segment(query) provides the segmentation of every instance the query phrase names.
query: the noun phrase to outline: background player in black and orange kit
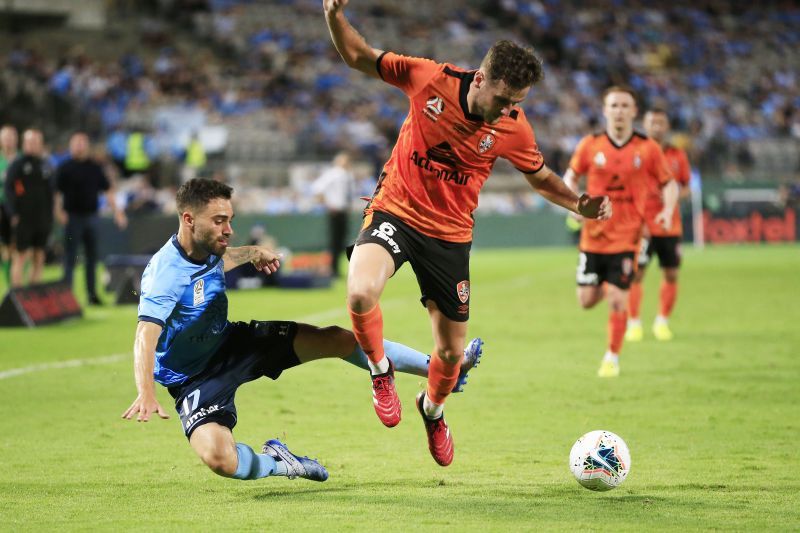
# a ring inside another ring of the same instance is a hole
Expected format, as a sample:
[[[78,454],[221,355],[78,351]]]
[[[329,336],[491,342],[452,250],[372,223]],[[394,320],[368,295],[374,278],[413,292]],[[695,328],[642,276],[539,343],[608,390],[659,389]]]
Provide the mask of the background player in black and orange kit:
[[[608,218],[612,209],[606,197],[576,196],[544,163],[532,129],[518,103],[526,97],[532,85],[544,77],[540,60],[530,51],[506,40],[495,43],[477,70],[468,71],[426,59],[406,57],[372,48],[349,24],[342,9],[348,0],[324,0],[323,5],[333,43],[348,66],[402,89],[409,99],[410,109],[375,192],[365,212],[365,220],[351,257],[347,300],[355,337],[368,355],[373,376],[373,400],[377,415],[389,428],[400,422],[401,406],[394,387],[393,368],[382,349],[383,319],[378,303],[387,281],[405,261],[412,263],[432,325],[434,343],[429,370],[427,390],[417,396],[416,403],[425,423],[430,451],[439,465],[446,466],[453,460],[453,440],[443,416],[443,403],[457,382],[466,335],[470,294],[469,261],[473,222],[472,213],[477,205],[479,192],[498,156],[508,159],[523,173],[530,184],[549,201],[591,218]]]
[[[565,176],[565,183],[576,192],[580,177],[587,176],[586,190],[591,195],[608,194],[614,206],[614,216],[608,220],[587,220],[583,225],[579,247],[580,253],[577,271],[578,299],[583,308],[591,308],[606,296],[609,303],[608,348],[597,375],[603,377],[613,377],[619,375],[619,356],[626,328],[628,291],[635,272],[635,253],[639,249],[645,215],[645,207],[651,180],[657,182],[663,197],[663,208],[653,218],[655,223],[669,229],[678,197],[678,187],[668,169],[665,157],[658,143],[634,131],[633,123],[637,113],[636,99],[632,90],[616,86],[606,89],[603,99],[603,112],[606,122],[606,132],[584,137],[576,148]]]
[[[677,298],[678,275],[681,259],[682,222],[679,208],[675,207],[671,227],[667,230],[655,221],[655,217],[663,208],[663,200],[659,186],[655,180],[651,180],[645,211],[645,233],[638,259],[638,268],[629,292],[629,316],[625,339],[629,341],[640,341],[644,335],[640,317],[641,300],[643,296],[642,281],[651,257],[656,253],[663,275],[660,290],[659,313],[656,317],[652,330],[656,339],[664,341],[672,339],[673,335],[667,323]],[[651,109],[645,113],[643,122],[644,132],[661,146],[671,173],[680,186],[680,199],[689,196],[690,166],[686,152],[668,142],[670,127],[668,115],[664,109]]]

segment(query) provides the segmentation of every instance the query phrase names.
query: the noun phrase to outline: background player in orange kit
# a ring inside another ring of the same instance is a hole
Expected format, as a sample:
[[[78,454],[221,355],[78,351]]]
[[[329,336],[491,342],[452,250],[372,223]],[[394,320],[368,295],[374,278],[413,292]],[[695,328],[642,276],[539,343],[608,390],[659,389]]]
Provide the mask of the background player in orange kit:
[[[466,335],[470,294],[469,259],[473,225],[472,212],[477,206],[479,192],[498,157],[506,158],[523,173],[533,188],[550,201],[589,218],[608,218],[612,212],[608,199],[601,195],[577,197],[544,163],[529,122],[517,104],[526,98],[531,86],[543,78],[542,64],[533,52],[508,41],[496,42],[477,69],[469,71],[426,59],[406,57],[372,48],[347,20],[342,11],[348,0],[323,0],[324,12],[334,45],[348,66],[400,88],[409,97],[410,109],[372,199],[365,211],[365,220],[351,257],[347,300],[355,337],[369,357],[373,380],[373,401],[377,415],[389,428],[400,422],[401,407],[394,385],[392,364],[382,353],[383,319],[378,303],[387,281],[405,261],[412,263],[432,325],[434,343],[429,370],[427,391],[418,394],[416,402],[425,424],[430,452],[439,465],[446,466],[453,460],[453,439],[443,417],[443,404],[456,383]]]
[[[663,201],[659,184],[654,180],[650,180],[650,187],[645,210],[645,235],[638,258],[638,268],[631,286],[629,296],[629,317],[625,339],[631,341],[641,341],[643,336],[643,330],[640,318],[641,301],[643,296],[642,281],[651,257],[655,253],[658,257],[663,276],[660,291],[660,307],[652,328],[654,336],[659,340],[671,340],[673,336],[668,324],[668,320],[676,301],[678,285],[678,272],[681,260],[681,251],[682,225],[679,207],[674,209],[671,227],[667,230],[655,221],[655,217],[663,208]],[[643,123],[646,134],[661,146],[672,174],[680,186],[680,198],[689,196],[690,165],[686,153],[681,149],[669,143],[668,135],[670,130],[669,118],[665,110],[654,108],[645,113]]]
[[[598,372],[600,377],[616,377],[619,373],[619,356],[626,328],[628,291],[635,272],[635,254],[640,244],[650,181],[657,182],[663,196],[663,209],[654,216],[654,221],[666,228],[670,227],[679,192],[677,183],[673,180],[663,153],[658,143],[634,131],[633,123],[637,113],[635,94],[628,88],[613,86],[605,91],[603,99],[603,112],[606,122],[605,132],[584,137],[576,148],[565,176],[565,183],[576,192],[581,176],[587,176],[586,190],[591,195],[608,195],[614,206],[614,216],[608,220],[586,220],[583,227],[579,247],[580,253],[577,271],[578,297],[581,306],[587,310],[607,296],[609,305],[608,347]]]

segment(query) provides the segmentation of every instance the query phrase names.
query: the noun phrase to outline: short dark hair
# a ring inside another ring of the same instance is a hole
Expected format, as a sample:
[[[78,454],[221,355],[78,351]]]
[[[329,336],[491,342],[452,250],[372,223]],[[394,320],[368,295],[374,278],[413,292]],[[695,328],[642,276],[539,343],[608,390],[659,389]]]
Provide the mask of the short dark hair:
[[[665,116],[668,122],[670,118],[669,114],[665,108],[658,106],[653,106],[649,108],[648,108],[646,112],[646,113],[657,114],[661,114]]]
[[[602,102],[604,103],[606,98],[610,93],[619,92],[629,94],[633,99],[638,108],[638,98],[636,92],[631,88],[625,85],[613,85],[604,90],[602,98]]]
[[[482,61],[481,66],[489,80],[496,81],[503,80],[512,90],[520,90],[533,85],[544,79],[544,73],[542,61],[531,47],[524,47],[508,40],[499,40],[491,47]]]
[[[226,184],[214,180],[203,178],[194,178],[183,184],[179,189],[176,196],[176,205],[179,213],[189,210],[195,210],[203,208],[212,200],[218,198],[230,199],[233,189]]]

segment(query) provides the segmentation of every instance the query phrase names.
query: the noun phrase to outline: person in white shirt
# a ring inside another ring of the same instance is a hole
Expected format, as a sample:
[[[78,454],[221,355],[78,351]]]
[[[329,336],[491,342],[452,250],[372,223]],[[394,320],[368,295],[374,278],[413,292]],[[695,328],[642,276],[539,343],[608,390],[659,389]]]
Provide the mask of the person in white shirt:
[[[334,158],[332,164],[312,183],[312,193],[321,198],[328,212],[329,242],[329,249],[331,256],[331,270],[334,277],[339,277],[339,259],[344,249],[348,231],[348,212],[354,188],[354,178],[350,169],[351,165],[350,156],[344,152],[340,152]]]

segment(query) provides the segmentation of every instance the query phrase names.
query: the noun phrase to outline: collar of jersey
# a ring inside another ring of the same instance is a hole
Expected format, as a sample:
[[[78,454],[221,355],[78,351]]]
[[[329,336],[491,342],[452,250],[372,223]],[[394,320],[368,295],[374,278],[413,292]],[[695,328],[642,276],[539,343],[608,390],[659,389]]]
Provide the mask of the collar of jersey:
[[[179,243],[177,238],[177,234],[174,234],[171,239],[172,243],[178,251],[181,256],[187,261],[193,264],[198,265],[205,265],[212,256],[210,256],[205,260],[197,260],[190,257],[184,250]]]
[[[482,116],[470,113],[467,100],[468,91],[477,71],[467,72],[459,73],[457,77],[460,77],[459,100],[462,111],[466,119],[475,122],[483,122],[483,118]]]

